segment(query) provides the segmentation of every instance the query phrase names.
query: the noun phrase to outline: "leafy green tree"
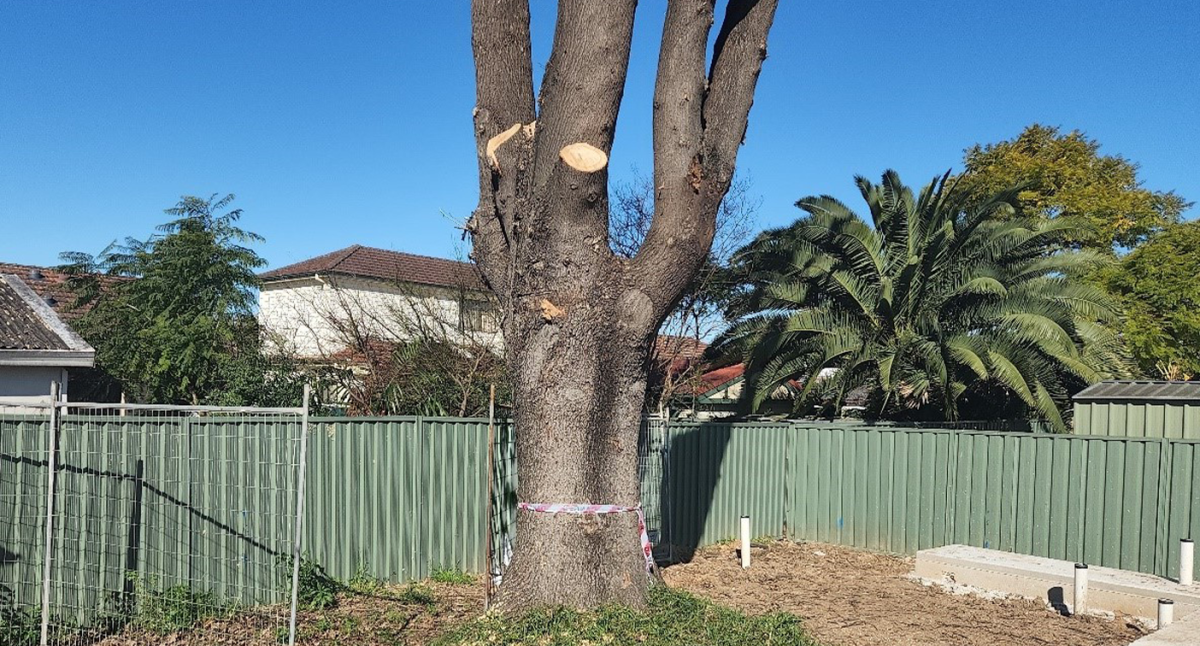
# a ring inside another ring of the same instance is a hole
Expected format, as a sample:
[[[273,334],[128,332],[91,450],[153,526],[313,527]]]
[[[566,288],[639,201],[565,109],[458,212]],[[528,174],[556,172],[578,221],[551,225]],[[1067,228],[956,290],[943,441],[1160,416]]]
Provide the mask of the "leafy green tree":
[[[788,227],[764,232],[735,257],[746,286],[734,313],[738,320],[717,344],[747,365],[746,402],[754,409],[789,379],[803,384],[798,407],[823,399],[837,409],[848,391],[867,384],[878,393],[879,410],[937,405],[947,419],[958,419],[959,400],[971,386],[1000,385],[1061,430],[1064,426],[1058,406],[1074,383],[1088,383],[1123,372],[1121,348],[1112,325],[1118,321],[1111,299],[1099,288],[1072,278],[1105,260],[1098,252],[1065,250],[1066,242],[1084,230],[1069,218],[1027,218],[1014,214],[1019,189],[1002,191],[983,201],[972,200],[944,175],[915,194],[890,170],[878,185],[858,176],[855,181],[870,210],[871,225],[833,197],[806,197],[796,204],[807,214]]]
[[[1168,379],[1192,379],[1200,375],[1200,280],[1200,222],[1190,222],[1172,226],[1124,258],[1119,267],[1107,272],[1106,286],[1124,301],[1125,321],[1123,336],[1144,375]]]
[[[1076,234],[1075,242],[1109,252],[1115,247],[1132,248],[1176,221],[1191,204],[1173,192],[1155,191],[1145,188],[1138,176],[1139,165],[1118,155],[1102,155],[1099,143],[1078,130],[1063,134],[1059,128],[1033,124],[1014,139],[986,145],[975,145],[965,152],[963,173],[957,186],[982,204],[997,193],[1019,185],[1024,186],[1014,201],[1019,213],[1026,216],[1048,218],[1066,217],[1082,219],[1091,225],[1090,232]]]
[[[261,242],[263,238],[236,226],[243,212],[239,209],[227,210],[235,196],[213,197],[206,199],[188,196],[164,212],[172,219],[158,228],[159,234],[146,240],[127,239],[124,244],[113,243],[96,256],[80,252],[65,252],[61,256],[75,299],[72,306],[83,312],[76,325],[81,335],[97,349],[97,365],[133,401],[164,403],[278,403],[297,400],[301,384],[285,370],[275,370],[259,351],[259,332],[253,311],[258,280],[255,271],[266,263],[249,245]]]

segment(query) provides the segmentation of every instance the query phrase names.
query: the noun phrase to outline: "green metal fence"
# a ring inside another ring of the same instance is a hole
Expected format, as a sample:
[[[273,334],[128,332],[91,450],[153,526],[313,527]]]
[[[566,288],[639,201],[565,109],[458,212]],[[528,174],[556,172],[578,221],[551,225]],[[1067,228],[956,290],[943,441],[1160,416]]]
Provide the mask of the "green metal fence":
[[[1167,575],[1176,570],[1178,538],[1200,535],[1200,441],[888,427],[754,423],[657,425],[644,457],[642,491],[662,555],[683,559],[700,546],[735,537],[741,515],[751,515],[755,534],[829,542],[902,554],[954,542]],[[222,439],[188,445],[178,443],[189,434],[164,435],[134,420],[110,419],[77,439],[60,494],[65,515],[87,520],[63,524],[57,581],[68,582],[94,571],[119,574],[128,562],[147,575],[203,580],[208,588],[236,597],[250,574],[239,563],[260,551],[284,551],[277,538],[291,536],[284,507],[295,485],[268,467],[294,463],[265,453],[271,445],[293,452],[292,433],[235,420],[195,420],[192,425],[225,425],[195,429],[195,436]],[[361,572],[393,582],[420,579],[438,566],[485,572],[488,432],[486,419],[396,418],[315,418],[310,421],[303,540],[305,554],[339,579]],[[22,419],[0,424],[0,579],[23,604],[35,601],[39,581],[40,507],[45,496],[44,425]],[[496,425],[494,543],[498,556],[512,534],[516,486],[511,425]],[[96,580],[90,590],[120,584]],[[205,497],[210,486],[228,499]],[[146,521],[131,522],[139,506]],[[141,526],[137,537],[123,528]]]
[[[674,553],[685,556],[696,547],[735,536],[741,514],[751,515],[755,534],[783,536],[899,553],[957,543],[1166,575],[1178,566],[1174,546],[1179,538],[1200,535],[1200,445],[1199,441],[925,429],[775,425],[707,425],[674,426],[669,445],[670,513],[666,536]]]

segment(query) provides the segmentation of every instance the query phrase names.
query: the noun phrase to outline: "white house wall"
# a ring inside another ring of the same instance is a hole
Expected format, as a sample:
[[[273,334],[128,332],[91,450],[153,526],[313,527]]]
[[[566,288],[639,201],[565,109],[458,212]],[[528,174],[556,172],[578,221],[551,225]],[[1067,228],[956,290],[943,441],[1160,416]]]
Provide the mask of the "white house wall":
[[[65,372],[62,368],[54,367],[14,366],[0,366],[0,407],[37,403],[46,403],[50,401],[51,382],[58,381],[65,392],[66,385]]]
[[[415,325],[437,326],[445,332],[447,340],[467,341],[467,333],[476,341],[498,347],[499,335],[492,332],[459,333],[460,290],[412,285],[399,285],[388,281],[340,276],[320,276],[267,282],[261,289],[259,299],[259,321],[267,335],[268,343],[304,358],[328,357],[347,347],[345,330],[350,322],[375,337],[388,340],[401,340],[412,337]],[[482,292],[465,292],[467,300],[484,301],[489,297]]]

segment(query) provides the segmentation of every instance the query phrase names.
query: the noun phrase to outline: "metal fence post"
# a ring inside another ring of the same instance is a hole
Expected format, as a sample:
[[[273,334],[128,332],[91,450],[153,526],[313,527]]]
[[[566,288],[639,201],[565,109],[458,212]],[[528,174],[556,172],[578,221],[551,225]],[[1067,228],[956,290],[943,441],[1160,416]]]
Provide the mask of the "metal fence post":
[[[303,411],[302,416],[298,474],[298,481],[296,505],[296,515],[294,527],[293,555],[288,644],[294,646],[296,641],[297,614],[298,610],[299,577],[301,561],[302,537],[305,494],[310,394],[310,386],[305,384],[303,394]]]
[[[50,397],[49,442],[45,532],[41,609],[40,646],[47,646],[49,637],[50,601],[52,582],[53,524],[54,516],[58,442],[60,422],[59,407],[60,383],[51,381]]]

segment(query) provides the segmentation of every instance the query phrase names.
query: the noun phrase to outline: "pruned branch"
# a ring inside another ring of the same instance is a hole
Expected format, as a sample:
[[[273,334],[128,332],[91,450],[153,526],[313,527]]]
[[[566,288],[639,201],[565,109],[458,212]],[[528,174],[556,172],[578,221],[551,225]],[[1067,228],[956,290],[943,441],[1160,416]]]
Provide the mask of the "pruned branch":
[[[498,135],[510,130],[509,138],[517,134],[517,124],[531,124],[535,119],[530,32],[529,0],[472,0],[472,43],[476,73],[476,102],[474,116],[479,168],[481,203],[467,225],[474,242],[474,257],[487,281],[493,288],[502,289],[508,272],[507,249],[511,222],[506,224],[492,196],[498,164],[495,151],[503,141],[490,145]]]

